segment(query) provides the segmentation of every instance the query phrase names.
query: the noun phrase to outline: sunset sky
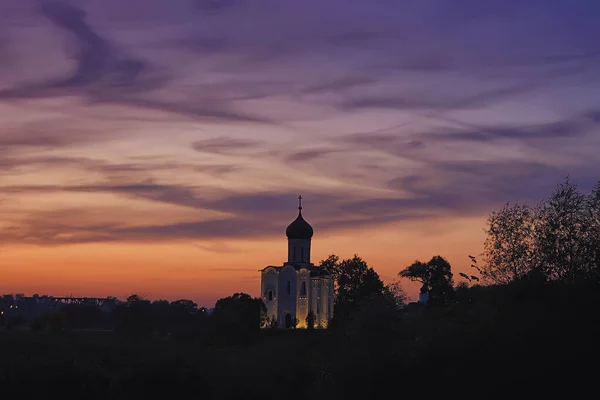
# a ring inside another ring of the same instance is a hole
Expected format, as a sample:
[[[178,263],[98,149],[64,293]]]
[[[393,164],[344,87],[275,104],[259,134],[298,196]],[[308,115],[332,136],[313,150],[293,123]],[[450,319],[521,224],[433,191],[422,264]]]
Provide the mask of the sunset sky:
[[[313,263],[333,252],[341,257],[362,256],[388,282],[416,258],[425,261],[439,253],[451,262],[455,275],[470,268],[468,254],[477,255],[483,250],[485,220],[489,212],[509,201],[539,202],[567,175],[585,190],[600,178],[600,2],[596,0],[374,0],[86,0],[68,1],[0,0],[0,293],[125,297],[138,292],[152,299],[190,298],[210,307],[216,299],[241,291],[259,295],[261,267],[281,264],[287,256],[285,228],[296,216],[296,196],[303,194],[305,218],[314,226]],[[410,297],[416,298],[416,284],[404,283]]]

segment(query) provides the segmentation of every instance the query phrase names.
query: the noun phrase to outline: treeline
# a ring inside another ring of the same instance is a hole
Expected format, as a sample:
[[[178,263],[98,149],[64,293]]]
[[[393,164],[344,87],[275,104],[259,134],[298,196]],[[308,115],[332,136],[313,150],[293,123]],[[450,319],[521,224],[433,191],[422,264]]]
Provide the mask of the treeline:
[[[32,314],[31,306],[27,307],[27,300],[20,300],[10,295],[5,295],[0,298],[0,309],[4,310],[0,316],[0,325],[9,329],[24,327],[36,331],[47,331],[53,333],[59,333],[71,330],[114,330],[117,334],[135,339],[152,338],[160,338],[189,341],[201,340],[206,341],[245,341],[255,337],[260,326],[264,321],[266,311],[261,300],[244,293],[236,293],[231,296],[218,300],[212,310],[198,306],[193,301],[185,299],[170,302],[165,300],[150,301],[138,295],[130,295],[125,302],[114,302],[108,311],[102,309],[92,302],[73,303],[56,306],[44,311]],[[30,312],[22,312],[28,308]]]
[[[501,210],[491,213],[487,222],[484,258],[484,264],[480,271],[487,282],[501,284],[535,276],[540,279],[559,280],[572,283],[584,281],[596,280],[600,279],[600,182],[588,194],[581,191],[567,179],[565,183],[559,185],[548,198],[533,206],[526,204],[506,204]]]
[[[336,360],[332,366],[332,396],[377,397],[396,390],[396,383],[382,378],[398,377],[399,381],[410,383],[402,388],[421,387],[425,396],[446,391],[451,386],[460,391],[491,390],[497,395],[531,394],[554,395],[566,390],[572,395],[594,390],[596,370],[589,367],[587,360],[595,360],[599,355],[600,315],[597,311],[600,301],[600,183],[589,192],[584,192],[568,181],[558,185],[546,199],[535,205],[509,204],[488,216],[483,257],[470,256],[470,272],[457,273],[458,284],[447,260],[438,255],[425,262],[418,260],[400,271],[398,276],[421,282],[427,303],[413,303],[394,309],[385,300],[385,291],[380,286],[368,291],[362,280],[349,280],[357,284],[352,292],[362,299],[343,304],[343,295],[336,299],[336,316],[350,322],[336,332]]]

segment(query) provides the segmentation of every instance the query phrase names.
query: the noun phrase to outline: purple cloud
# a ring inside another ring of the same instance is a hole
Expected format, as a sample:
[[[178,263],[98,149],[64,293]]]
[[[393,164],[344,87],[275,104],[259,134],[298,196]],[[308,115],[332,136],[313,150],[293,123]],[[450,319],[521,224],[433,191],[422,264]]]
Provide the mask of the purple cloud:
[[[3,0],[0,5],[0,162],[3,205],[14,226],[3,231],[4,239],[48,243],[120,240],[219,239],[279,235],[290,217],[297,193],[305,194],[315,226],[326,232],[431,216],[479,216],[505,200],[534,200],[567,174],[587,187],[597,179],[599,142],[600,60],[597,0],[522,2],[464,0],[460,7],[450,0],[365,2],[340,0],[299,2],[227,0],[129,0],[47,1]],[[66,206],[60,202],[55,210],[23,209],[24,199],[43,194],[71,197],[112,195],[120,200],[119,211],[133,209],[141,202],[193,213],[206,210],[227,216],[124,226],[118,216],[102,225],[84,216],[78,224],[60,222]]]

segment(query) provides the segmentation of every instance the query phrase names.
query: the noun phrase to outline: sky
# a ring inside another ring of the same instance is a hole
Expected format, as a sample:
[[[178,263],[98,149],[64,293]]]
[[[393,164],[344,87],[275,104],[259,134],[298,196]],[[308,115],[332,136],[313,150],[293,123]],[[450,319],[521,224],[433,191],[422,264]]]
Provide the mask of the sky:
[[[261,267],[281,264],[288,254],[284,228],[296,217],[297,195],[304,196],[304,215],[314,228],[312,261],[316,263],[332,252],[346,259],[358,253],[389,283],[399,271],[417,259],[426,261],[438,253],[449,260],[458,280],[458,272],[469,272],[469,256],[482,253],[486,217],[507,202],[538,202],[566,177],[586,189],[600,178],[600,89],[600,3],[596,0],[460,0],[303,0],[88,0],[66,1],[0,0],[0,293],[125,297],[135,292],[153,299],[190,298],[204,306],[238,291],[259,295]],[[417,297],[417,284],[402,282],[412,300]]]

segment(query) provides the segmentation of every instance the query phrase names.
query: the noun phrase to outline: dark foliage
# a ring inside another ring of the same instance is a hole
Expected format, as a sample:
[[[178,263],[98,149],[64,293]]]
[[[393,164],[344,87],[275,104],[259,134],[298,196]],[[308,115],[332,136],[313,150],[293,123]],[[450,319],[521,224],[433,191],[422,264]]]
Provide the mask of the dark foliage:
[[[600,187],[600,183],[589,193],[583,193],[567,179],[564,183],[557,186],[550,196],[535,207],[523,204],[505,205],[500,211],[491,213],[487,222],[483,275],[487,281],[494,283],[508,283],[521,278],[531,273],[541,274],[548,279],[574,282],[600,278]]]
[[[335,329],[347,329],[352,323],[354,319],[371,296],[384,295],[385,291],[385,286],[375,271],[361,258],[356,255],[351,259],[343,260],[334,265],[328,266],[336,272],[333,274],[336,291],[334,307],[334,317],[330,326]],[[337,256],[330,256],[328,260],[338,259]]]
[[[213,335],[212,339],[229,343],[233,343],[253,340],[258,334],[261,327],[267,324],[266,307],[260,298],[253,298],[249,295],[244,293],[235,293],[234,295],[221,299],[216,302],[214,310],[210,320],[211,331]]]
[[[307,329],[309,329],[311,330],[315,328],[316,318],[316,317],[315,313],[311,310],[310,310],[306,318],[306,323]]]
[[[236,344],[221,342],[177,342],[156,337],[140,341],[131,341],[115,333],[67,331],[58,336],[47,332],[0,331],[0,385],[3,394],[17,393],[24,398],[144,399],[151,398],[183,398],[192,393],[203,399],[260,398],[264,399],[289,398],[377,398],[400,392],[406,396],[421,396],[425,387],[428,395],[439,395],[462,382],[468,382],[467,390],[497,395],[534,393],[538,395],[556,394],[563,390],[574,396],[595,386],[594,370],[584,360],[595,360],[600,354],[597,338],[600,333],[600,315],[596,312],[600,299],[600,286],[593,282],[573,284],[560,281],[540,281],[528,278],[505,285],[462,287],[456,291],[453,301],[443,306],[420,308],[407,307],[398,319],[380,296],[370,301],[365,313],[353,321],[365,320],[352,334],[319,330],[257,330],[253,340]],[[392,315],[396,318],[395,324],[381,324]],[[232,300],[225,302],[251,303],[247,298]]]
[[[418,261],[418,260],[400,272],[399,276],[423,283],[429,294],[429,300],[431,304],[445,304],[452,298],[453,290],[453,275],[451,271],[451,267],[447,260],[440,256],[434,256],[429,262],[425,263]]]

